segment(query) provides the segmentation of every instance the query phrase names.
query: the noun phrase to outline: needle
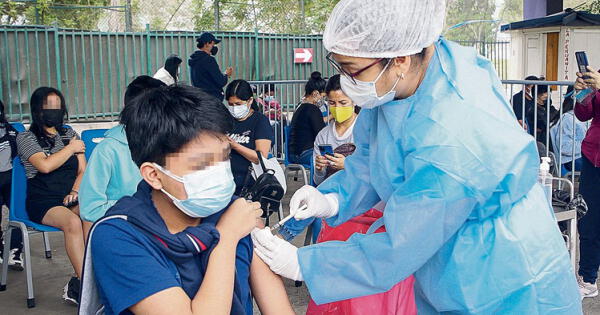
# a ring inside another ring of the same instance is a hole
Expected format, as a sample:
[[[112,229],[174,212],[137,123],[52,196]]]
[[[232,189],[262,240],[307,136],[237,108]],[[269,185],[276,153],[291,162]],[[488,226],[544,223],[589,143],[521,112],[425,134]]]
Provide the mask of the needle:
[[[280,221],[271,228],[271,231],[273,231],[279,228],[288,221],[295,216],[292,214],[289,215]],[[308,206],[304,205],[298,209],[298,212],[304,211],[308,208],[306,207]]]

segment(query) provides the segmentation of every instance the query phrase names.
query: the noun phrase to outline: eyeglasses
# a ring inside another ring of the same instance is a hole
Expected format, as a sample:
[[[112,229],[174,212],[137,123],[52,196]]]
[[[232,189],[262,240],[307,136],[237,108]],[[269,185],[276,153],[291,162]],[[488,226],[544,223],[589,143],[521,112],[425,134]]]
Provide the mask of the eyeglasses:
[[[345,70],[334,60],[332,56],[333,52],[329,52],[326,56],[327,61],[341,74],[345,75],[346,76],[351,80],[353,84],[356,84],[356,80],[355,77],[356,77],[368,69],[372,67],[376,64],[380,62],[386,58],[380,58],[376,60],[372,63],[365,67],[353,73],[351,73]]]

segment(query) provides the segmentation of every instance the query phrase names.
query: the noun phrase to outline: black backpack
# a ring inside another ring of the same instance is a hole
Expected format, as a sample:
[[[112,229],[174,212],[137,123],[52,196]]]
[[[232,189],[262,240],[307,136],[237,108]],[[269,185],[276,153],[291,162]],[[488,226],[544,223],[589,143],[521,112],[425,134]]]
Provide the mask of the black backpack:
[[[284,189],[275,176],[275,171],[272,169],[267,169],[262,159],[261,153],[257,151],[258,161],[262,168],[263,172],[249,188],[249,181],[252,171],[252,166],[250,166],[245,182],[240,194],[245,199],[255,202],[260,202],[263,213],[262,217],[267,219],[266,225],[269,225],[269,218],[272,213],[278,211],[282,200],[284,196]]]

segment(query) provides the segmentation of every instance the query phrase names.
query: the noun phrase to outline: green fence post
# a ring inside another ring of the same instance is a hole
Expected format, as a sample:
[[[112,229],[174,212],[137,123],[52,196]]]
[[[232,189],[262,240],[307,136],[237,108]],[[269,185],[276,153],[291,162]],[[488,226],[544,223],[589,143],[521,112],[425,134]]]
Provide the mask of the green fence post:
[[[146,34],[147,32],[146,41],[146,49],[147,59],[146,57],[147,63],[147,75],[151,75],[152,64],[151,63],[151,37],[150,24],[146,24]]]
[[[255,75],[254,79],[258,81],[259,79],[260,81],[260,71],[259,44],[259,36],[258,29],[255,28],[254,39],[254,49],[255,63]]]
[[[55,54],[56,70],[56,74],[57,88],[60,92],[62,90],[61,85],[62,87],[61,70],[61,64],[59,38],[59,30],[57,26],[54,26],[54,42]]]

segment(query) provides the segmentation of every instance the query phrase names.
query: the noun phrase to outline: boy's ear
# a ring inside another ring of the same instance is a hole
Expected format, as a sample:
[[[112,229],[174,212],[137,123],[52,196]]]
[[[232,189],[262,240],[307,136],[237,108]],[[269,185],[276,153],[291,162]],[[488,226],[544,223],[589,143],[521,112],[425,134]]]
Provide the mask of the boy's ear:
[[[163,187],[162,183],[160,180],[159,176],[159,171],[153,164],[148,162],[144,162],[140,167],[140,172],[142,177],[153,189],[158,190],[162,189]]]

